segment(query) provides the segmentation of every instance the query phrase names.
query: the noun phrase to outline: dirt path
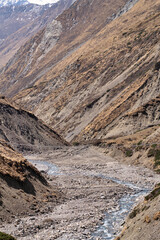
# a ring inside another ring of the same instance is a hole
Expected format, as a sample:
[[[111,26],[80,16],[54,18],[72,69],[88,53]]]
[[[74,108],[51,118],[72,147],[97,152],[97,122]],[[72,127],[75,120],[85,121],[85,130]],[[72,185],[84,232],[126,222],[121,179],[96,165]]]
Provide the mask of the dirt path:
[[[39,240],[43,239],[48,240],[56,239],[61,240],[77,240],[90,239],[94,240],[99,239],[113,239],[113,236],[104,229],[109,225],[104,225],[103,217],[110,215],[105,215],[105,213],[122,210],[120,207],[119,202],[132,195],[140,192],[144,189],[151,189],[155,183],[160,182],[160,176],[155,174],[150,170],[139,167],[128,166],[120,163],[100,152],[95,147],[80,146],[76,147],[70,147],[60,148],[53,151],[49,151],[44,154],[26,156],[28,160],[31,160],[41,171],[48,172],[47,176],[50,183],[57,186],[65,195],[65,201],[52,209],[52,205],[46,207],[45,211],[40,211],[31,216],[19,219],[17,216],[12,223],[0,225],[0,231],[4,231],[13,235],[19,240],[23,239],[28,240],[38,239]],[[104,226],[102,231],[98,231],[100,225]],[[116,226],[116,230],[120,227],[118,226]],[[137,197],[141,195],[140,193]]]

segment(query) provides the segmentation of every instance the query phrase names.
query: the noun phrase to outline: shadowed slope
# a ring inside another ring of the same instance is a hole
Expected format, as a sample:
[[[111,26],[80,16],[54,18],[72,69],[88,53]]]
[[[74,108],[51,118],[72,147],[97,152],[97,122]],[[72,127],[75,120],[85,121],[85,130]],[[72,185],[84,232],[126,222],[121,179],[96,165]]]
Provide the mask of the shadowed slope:
[[[9,144],[4,141],[0,140],[0,222],[10,218],[14,215],[25,215],[34,212],[35,209],[31,206],[36,203],[37,207],[41,208],[43,205],[43,200],[45,203],[45,200],[48,195],[52,195],[52,201],[56,203],[56,199],[60,197],[60,195],[57,190],[49,186],[47,182],[37,169],[31,165],[28,161],[24,159],[22,155],[16,152]]]
[[[51,147],[52,148],[59,146],[67,145],[67,142],[64,141],[60,135],[59,135],[52,129],[47,126],[35,116],[31,113],[19,108],[12,105],[6,100],[4,99],[0,99],[0,137],[6,141],[10,142],[12,145],[22,151],[25,150],[34,150]]]

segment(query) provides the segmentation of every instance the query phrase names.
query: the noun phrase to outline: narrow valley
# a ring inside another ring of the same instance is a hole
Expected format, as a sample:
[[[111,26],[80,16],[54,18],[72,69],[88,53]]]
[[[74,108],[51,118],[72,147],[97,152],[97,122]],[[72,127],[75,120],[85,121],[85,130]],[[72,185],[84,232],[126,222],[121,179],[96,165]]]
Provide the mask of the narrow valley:
[[[55,0],[53,4],[48,0],[35,0],[34,5],[31,0],[1,0],[0,5],[0,240],[154,240],[159,240],[160,232],[160,0]]]

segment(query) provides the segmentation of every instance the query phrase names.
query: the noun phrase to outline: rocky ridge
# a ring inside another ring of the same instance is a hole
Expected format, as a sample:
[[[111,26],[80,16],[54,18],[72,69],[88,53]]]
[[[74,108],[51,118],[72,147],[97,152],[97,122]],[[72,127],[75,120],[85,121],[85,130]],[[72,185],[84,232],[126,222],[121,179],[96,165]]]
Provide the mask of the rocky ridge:
[[[16,84],[21,85],[18,91],[24,88],[27,82],[29,84],[31,80],[31,86],[42,76],[46,73],[58,62],[70,54],[75,50],[81,46],[88,38],[94,34],[95,30],[103,27],[100,25],[106,24],[107,18],[108,17],[122,6],[126,1],[116,1],[116,4],[110,10],[108,3],[93,1],[93,4],[92,4],[86,0],[83,4],[79,1],[75,2],[68,10],[64,11],[62,15],[55,20],[61,23],[58,24],[62,25],[63,30],[56,45],[49,51],[48,56],[46,55],[43,59],[43,51],[38,47],[44,37],[45,33],[45,29],[42,30],[23,46],[16,54],[13,59],[10,60],[2,72],[3,77],[3,72],[7,72],[12,72],[12,76],[10,80],[16,81]],[[16,92],[12,93],[11,94],[12,90],[8,91],[8,96],[14,95],[17,93],[15,85],[13,87],[16,91]],[[31,54],[26,58],[26,53],[30,52],[31,50]],[[91,20],[95,16],[97,16],[92,24]],[[24,75],[23,73],[23,69],[27,69]],[[44,45],[44,48],[47,49],[48,45]],[[45,66],[45,70],[42,66],[44,62]],[[39,61],[39,57],[42,57],[41,61]],[[20,59],[21,64],[17,64]],[[5,88],[3,88],[3,92],[5,93]],[[10,67],[13,70],[9,71]],[[46,59],[48,63],[47,67]],[[86,20],[84,21],[84,17]],[[21,81],[19,81],[21,77]]]

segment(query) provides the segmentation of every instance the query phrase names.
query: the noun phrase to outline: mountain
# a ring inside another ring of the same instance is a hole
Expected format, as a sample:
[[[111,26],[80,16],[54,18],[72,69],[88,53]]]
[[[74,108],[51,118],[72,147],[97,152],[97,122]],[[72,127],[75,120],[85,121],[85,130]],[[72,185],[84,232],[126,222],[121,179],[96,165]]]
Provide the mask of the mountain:
[[[48,7],[46,6],[40,6],[31,4],[27,4],[27,5],[16,6],[10,5],[12,6],[1,7],[0,10],[0,21],[1,19],[0,28],[1,28],[0,35],[1,42],[9,36],[18,30],[26,25],[30,22],[35,20],[36,18],[40,16],[46,11]]]
[[[51,4],[58,2],[60,0],[29,0],[30,3],[36,4],[40,5]]]
[[[25,5],[30,3],[40,5],[52,4],[57,2],[60,0],[27,0],[29,1],[25,0],[1,0],[0,3],[0,7],[5,6],[12,6],[10,5],[14,6],[21,5]]]
[[[0,7],[7,6],[9,6],[14,5],[12,6],[21,5],[25,5],[29,3],[27,0],[1,0],[0,3]]]
[[[0,89],[3,94],[14,99],[19,104],[25,108],[32,111],[40,118],[52,126],[69,141],[76,142],[84,142],[90,140],[113,138],[130,135],[140,131],[160,124],[158,106],[159,98],[160,78],[158,65],[160,61],[159,56],[159,23],[160,17],[159,13],[160,5],[159,1],[144,0],[134,1],[114,1],[113,5],[108,1],[81,0],[76,2],[67,10],[57,17],[55,21],[48,25],[25,44],[7,64],[1,73]],[[155,133],[156,128],[152,128],[152,137]]]
[[[46,5],[42,6],[34,4],[14,5],[0,7],[0,67],[4,65],[9,59],[20,47],[22,45],[33,35],[38,31],[44,27],[48,22],[52,22],[56,17],[72,4],[75,0],[61,0],[54,4],[50,5]]]
[[[51,187],[38,170],[34,167],[19,153],[14,149],[17,149],[23,153],[30,152],[34,153],[38,151],[46,150],[62,147],[69,144],[52,129],[46,126],[45,124],[32,114],[13,105],[6,99],[3,96],[0,100],[0,172],[0,222],[11,219],[13,215],[17,216],[28,215],[28,213],[33,214],[38,208],[38,211],[44,207],[46,207],[46,202],[52,201],[53,204],[56,204],[57,200],[61,195],[55,187]]]
[[[51,65],[59,61],[64,57],[70,54],[78,48],[83,44],[93,35],[106,25],[106,22],[109,22],[113,17],[112,15],[118,12],[123,5],[128,1],[126,0],[117,0],[113,6],[111,7],[107,0],[106,2],[100,0],[99,2],[95,1],[91,4],[91,0],[86,0],[84,1],[78,1],[73,4],[71,8],[66,11],[53,22],[53,28],[52,24],[48,26],[40,32],[23,46],[15,56],[13,60],[8,63],[6,68],[14,62],[21,56],[25,56],[25,50],[29,54],[28,50],[33,48],[31,56],[32,59],[29,60],[29,56],[25,61],[25,57],[20,65],[23,69],[24,67],[30,68],[31,62],[33,67],[32,58],[36,63],[40,64],[39,60],[36,59],[40,56],[41,59],[43,59],[47,52],[53,47],[52,53],[49,59],[51,59]],[[55,45],[52,37],[48,33],[49,31],[53,30],[57,31],[55,38],[60,41]],[[15,78],[18,83],[17,75],[13,76],[10,78]],[[33,54],[37,54],[36,55],[35,59],[34,58]],[[39,48],[39,44],[42,45]],[[18,74],[17,68],[16,70],[17,74]],[[23,61],[25,62],[22,66]],[[27,81],[29,85],[29,81],[27,80]],[[95,19],[92,21],[90,20]]]
[[[130,1],[117,0],[113,1],[91,0],[78,0],[55,19],[47,23],[45,27],[34,35],[18,50],[1,71],[0,79],[1,103],[0,135],[3,140],[10,144],[21,151],[32,150],[40,151],[49,147],[55,149],[67,144],[57,132],[74,145],[83,144],[94,144],[101,147],[98,159],[92,147],[91,161],[85,159],[87,147],[83,146],[83,152],[73,147],[73,155],[71,150],[67,153],[65,148],[62,154],[67,165],[63,167],[63,161],[53,159],[54,164],[58,164],[67,173],[66,177],[69,188],[66,188],[64,175],[56,178],[62,180],[59,185],[70,196],[76,188],[81,189],[81,183],[75,174],[70,174],[76,176],[76,181],[70,180],[68,176],[70,171],[68,161],[71,161],[71,168],[84,175],[86,169],[91,170],[94,183],[96,177],[99,182],[100,176],[104,177],[102,169],[105,165],[104,162],[112,161],[111,171],[117,174],[112,165],[116,165],[114,159],[118,158],[120,171],[124,176],[124,164],[144,165],[160,172],[160,81],[160,2],[148,0]],[[159,234],[159,196],[160,190],[158,185],[130,214],[120,235],[117,240],[123,239],[158,240]],[[3,214],[5,216],[8,210],[15,214],[8,203],[4,199],[14,200],[14,197],[21,197],[21,192],[26,197],[23,206],[29,198],[21,181],[29,181],[28,165],[23,159],[18,165],[6,160],[7,164],[1,168],[4,176],[10,170],[14,177],[12,181],[17,191],[17,176],[20,181],[22,191],[10,192],[5,182],[0,181],[1,186],[0,203],[1,210],[6,209]],[[140,167],[140,173],[144,178],[139,181],[137,175],[133,175],[131,182],[141,185],[144,180],[151,183],[154,174],[150,172],[144,173]],[[114,157],[110,160],[106,157],[99,162],[102,151]],[[69,208],[66,202],[64,207],[58,206],[57,214]],[[128,190],[121,195],[121,203],[127,198]],[[62,224],[58,235],[52,234],[61,238],[64,231]],[[82,227],[85,231],[85,236],[92,238],[86,228],[84,223]],[[23,163],[25,163],[25,175],[19,175],[19,169],[23,170]],[[71,154],[79,163],[72,166]],[[68,198],[71,205],[71,212],[73,212],[73,202],[74,198]],[[105,211],[107,202],[105,197],[106,193],[99,197],[105,201]],[[79,187],[70,188],[73,181],[77,183]],[[141,190],[134,187],[136,193],[141,194]],[[49,160],[51,156],[46,153],[44,158]],[[9,166],[17,166],[12,172]],[[120,181],[126,185],[126,177]],[[23,214],[22,205],[20,205],[20,213]],[[82,160],[80,164],[80,154],[82,154]],[[31,207],[36,207],[36,201]],[[73,234],[78,231],[75,227]],[[47,127],[45,122],[52,127]],[[116,204],[113,209],[118,209]],[[135,174],[139,168],[135,168]],[[59,152],[54,155],[59,156]],[[65,157],[69,153],[69,158]],[[127,187],[132,186],[127,183]],[[2,207],[6,204],[6,208]]]

